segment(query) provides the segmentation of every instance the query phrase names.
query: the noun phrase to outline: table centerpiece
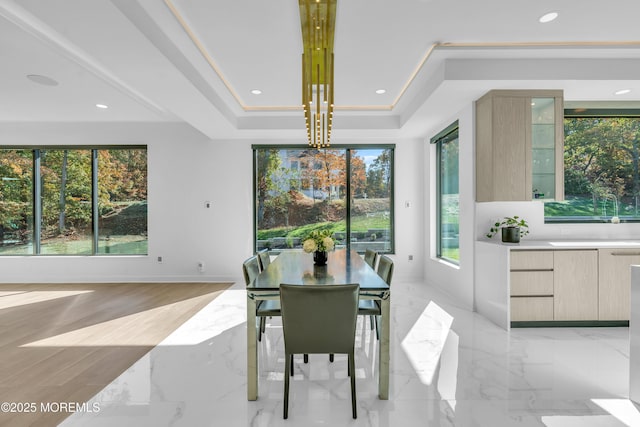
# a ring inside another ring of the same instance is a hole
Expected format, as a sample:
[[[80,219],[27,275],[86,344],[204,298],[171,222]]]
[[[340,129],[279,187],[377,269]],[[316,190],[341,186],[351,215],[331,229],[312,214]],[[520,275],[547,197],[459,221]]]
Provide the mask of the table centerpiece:
[[[314,230],[303,240],[303,249],[305,252],[314,254],[314,265],[326,265],[327,259],[327,252],[332,251],[335,247],[335,241],[331,235],[332,234],[330,230]]]

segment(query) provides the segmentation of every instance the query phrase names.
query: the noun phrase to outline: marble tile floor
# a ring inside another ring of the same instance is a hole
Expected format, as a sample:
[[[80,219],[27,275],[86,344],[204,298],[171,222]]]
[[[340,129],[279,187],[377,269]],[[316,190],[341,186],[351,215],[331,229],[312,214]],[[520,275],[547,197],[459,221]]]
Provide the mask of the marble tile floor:
[[[246,400],[246,322],[244,287],[237,284],[202,310],[93,398],[89,407],[99,409],[75,413],[62,423],[63,427],[142,426],[250,426],[257,427],[280,426],[458,426],[499,427],[503,426],[590,427],[640,426],[640,406],[628,400],[628,328],[562,328],[502,330],[479,315],[456,305],[448,296],[422,283],[398,283],[393,284],[392,314],[390,400],[384,401],[377,399],[377,342],[366,318],[359,318],[356,355],[358,419],[351,419],[349,382],[346,371],[346,356],[337,355],[332,365],[324,355],[311,355],[309,365],[297,358],[291,388],[289,419],[283,421],[283,345],[280,318],[271,319],[259,348],[259,400],[251,402]]]

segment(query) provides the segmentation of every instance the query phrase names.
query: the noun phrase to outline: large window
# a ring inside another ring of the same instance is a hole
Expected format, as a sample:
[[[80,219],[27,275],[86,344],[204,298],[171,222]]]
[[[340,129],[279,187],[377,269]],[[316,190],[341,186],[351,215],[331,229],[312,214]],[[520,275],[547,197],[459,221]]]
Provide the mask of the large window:
[[[455,122],[430,140],[436,147],[437,177],[437,256],[455,264],[459,264],[459,155],[458,122]]]
[[[316,150],[305,147],[254,146],[255,174],[255,195],[256,249],[268,248],[275,251],[302,247],[302,241],[312,230],[326,229],[331,231],[339,247],[347,247],[361,252],[371,249],[381,252],[394,252],[393,229],[393,146],[372,146],[333,146],[327,149]]]
[[[140,147],[97,149],[82,147],[43,147],[35,149],[21,148],[0,150],[0,255],[73,255],[112,254],[147,254],[147,163],[146,148]]]
[[[564,169],[565,201],[545,203],[545,222],[607,222],[619,220],[625,222],[640,220],[640,110],[629,111],[613,110],[566,110],[564,122],[565,132]]]

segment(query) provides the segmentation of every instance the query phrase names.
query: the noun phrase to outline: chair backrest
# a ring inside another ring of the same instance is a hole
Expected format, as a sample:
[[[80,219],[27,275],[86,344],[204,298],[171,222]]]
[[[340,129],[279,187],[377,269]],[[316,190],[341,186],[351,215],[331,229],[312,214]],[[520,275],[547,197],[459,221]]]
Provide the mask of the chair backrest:
[[[377,271],[378,275],[389,285],[391,285],[392,276],[393,276],[394,265],[392,260],[386,255],[381,255],[379,259]]]
[[[379,254],[375,251],[370,249],[366,249],[364,257],[364,261],[371,267],[375,269],[378,255]]]
[[[267,267],[270,263],[270,257],[268,249],[265,248],[265,249],[258,251],[257,255],[259,260],[260,266],[261,271],[267,268]]]
[[[255,278],[259,275],[260,271],[259,260],[258,262],[258,257],[254,255],[243,262],[243,272],[245,283],[247,286],[253,282]]]
[[[333,285],[293,285],[281,284],[280,293],[285,350],[287,354],[348,353],[353,352],[355,343],[355,332],[358,309],[359,284]]]

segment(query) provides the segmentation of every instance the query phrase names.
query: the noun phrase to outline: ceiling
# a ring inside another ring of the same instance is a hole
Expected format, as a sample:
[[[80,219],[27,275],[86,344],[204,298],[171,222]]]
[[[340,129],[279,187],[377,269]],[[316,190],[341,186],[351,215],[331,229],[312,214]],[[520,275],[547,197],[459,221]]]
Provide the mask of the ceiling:
[[[306,140],[301,102],[301,61],[302,45],[298,0],[0,0],[0,124],[53,123],[183,123],[212,139],[254,138]],[[638,0],[562,0],[525,1],[521,0],[338,0],[335,39],[335,111],[333,141],[362,138],[426,137],[489,89],[498,88],[531,88],[564,89],[567,102],[640,102],[640,31],[637,24],[640,8]],[[26,76],[42,75],[57,81],[56,86],[37,84]],[[550,23],[540,24],[537,18],[553,10],[560,16]],[[631,89],[626,95],[614,95],[620,89]],[[97,103],[108,105],[107,110],[94,107]],[[258,88],[260,95],[250,93]]]

